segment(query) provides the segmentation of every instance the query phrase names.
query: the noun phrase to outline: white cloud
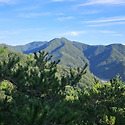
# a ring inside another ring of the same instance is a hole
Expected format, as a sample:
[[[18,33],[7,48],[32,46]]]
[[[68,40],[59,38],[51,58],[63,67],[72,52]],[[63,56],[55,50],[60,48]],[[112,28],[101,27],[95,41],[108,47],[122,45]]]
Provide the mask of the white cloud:
[[[60,21],[61,21],[74,19],[74,17],[70,16],[68,17],[62,17],[56,19]]]
[[[100,23],[111,22],[124,21],[125,21],[125,16],[118,16],[116,17],[111,17],[97,20],[91,21],[86,21],[86,23]]]
[[[26,18],[32,18],[42,16],[47,16],[51,14],[48,12],[44,13],[32,13],[24,14],[20,14],[21,17]]]
[[[67,32],[59,34],[59,36],[78,36],[82,34],[85,34],[87,32],[85,31],[70,31],[68,32]]]
[[[83,12],[78,13],[81,15],[82,15],[95,14],[102,12],[98,10],[86,10]]]
[[[109,26],[110,24],[92,24],[92,25],[87,25],[87,27],[104,27],[104,26]],[[113,25],[111,24],[111,25]]]
[[[59,16],[61,16],[65,14],[63,13],[57,13],[54,15]]]
[[[72,1],[76,1],[74,0],[50,0],[53,2],[65,2]]]
[[[81,6],[93,5],[100,4],[115,5],[121,5],[125,4],[125,0],[88,0],[86,3],[78,5]]]
[[[109,31],[103,30],[105,31],[99,31],[102,33],[108,33],[109,35],[109,33],[113,34],[117,32],[113,31]]]
[[[106,34],[111,34],[113,36],[124,36],[124,35],[117,32],[115,31],[106,30],[102,31],[98,31],[98,32]]]
[[[30,7],[26,7],[17,9],[19,11],[24,11],[37,9],[40,7],[38,6],[28,6]]]
[[[10,0],[0,0],[0,3],[10,3],[12,1]]]
[[[119,25],[125,24],[125,22],[114,22],[110,23],[106,23],[96,24],[87,25],[87,27],[102,27],[106,26]]]
[[[125,36],[122,34],[112,34],[112,36]]]
[[[54,2],[60,2],[65,0],[51,0]]]
[[[118,25],[124,25],[125,23],[125,16],[117,16],[115,17],[111,17],[100,19],[88,21],[83,21],[80,23],[88,23],[90,24],[86,26],[89,27],[101,27],[105,26]]]
[[[57,35],[62,36],[77,36],[89,33],[90,34],[96,33],[98,34],[102,33],[100,34],[109,34],[113,36],[122,36],[124,35],[117,32],[118,31],[106,30],[89,30],[87,31],[70,31],[59,34]]]
[[[0,4],[15,4],[17,1],[18,0],[0,0]]]

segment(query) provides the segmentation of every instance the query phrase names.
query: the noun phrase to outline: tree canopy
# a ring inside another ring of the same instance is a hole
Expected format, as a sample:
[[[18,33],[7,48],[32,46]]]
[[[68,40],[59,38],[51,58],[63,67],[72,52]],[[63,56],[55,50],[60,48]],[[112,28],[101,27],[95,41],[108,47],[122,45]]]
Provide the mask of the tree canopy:
[[[8,55],[8,61],[4,61],[0,62],[0,80],[2,81],[0,85],[0,124],[3,125],[48,125],[100,125],[98,124],[107,125],[124,125],[125,121],[125,84],[120,80],[119,76],[113,79],[108,83],[100,84],[98,80],[93,80],[93,84],[92,87],[85,87],[81,89],[75,87],[78,82],[79,82],[82,77],[86,72],[87,63],[83,68],[78,68],[76,73],[70,67],[70,73],[64,76],[59,79],[56,75],[57,71],[57,66],[60,61],[51,61],[52,56],[49,56],[48,53],[39,51],[28,57],[26,61],[20,63],[20,57],[14,54]]]

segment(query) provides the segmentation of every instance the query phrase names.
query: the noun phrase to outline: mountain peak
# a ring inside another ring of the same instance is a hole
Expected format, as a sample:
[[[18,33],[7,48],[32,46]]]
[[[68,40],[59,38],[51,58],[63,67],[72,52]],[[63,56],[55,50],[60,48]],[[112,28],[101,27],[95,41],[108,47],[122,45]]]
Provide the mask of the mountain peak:
[[[35,52],[39,50],[43,51],[48,52],[53,55],[53,59],[56,60],[60,59],[61,60],[60,64],[70,66],[80,67],[84,66],[84,63],[89,63],[90,65],[90,71],[94,73],[93,74],[103,79],[110,79],[114,77],[119,73],[120,75],[123,79],[125,82],[125,60],[124,62],[125,56],[125,45],[121,44],[100,45],[89,45],[78,42],[71,41],[63,37],[61,38],[55,38],[52,40],[48,42],[36,41],[33,42],[25,45],[19,46],[6,46],[10,49],[19,52],[23,52],[21,53],[27,54]]]
[[[71,41],[65,38],[66,37],[62,37],[60,38],[55,38],[49,41]]]

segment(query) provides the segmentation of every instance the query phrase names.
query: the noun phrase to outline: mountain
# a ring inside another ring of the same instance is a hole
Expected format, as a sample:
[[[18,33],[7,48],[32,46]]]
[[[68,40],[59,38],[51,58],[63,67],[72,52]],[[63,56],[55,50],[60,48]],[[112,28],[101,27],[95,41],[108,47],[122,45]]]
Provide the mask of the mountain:
[[[39,47],[40,46],[44,45],[46,42],[46,41],[41,42],[43,41],[35,41],[30,43],[29,43],[25,45],[20,45],[14,46],[3,44],[1,44],[1,45],[6,47],[11,50],[14,51],[18,52],[23,53],[26,51],[29,51]]]
[[[90,70],[93,74],[102,79],[111,79],[115,77],[118,73],[121,76],[123,81],[125,81],[125,46],[121,44],[113,44],[105,46],[103,45],[89,45],[73,41],[68,40],[64,38],[56,38],[48,42],[47,41],[43,42],[35,42],[31,43],[21,46],[10,46],[6,45],[7,48],[26,54],[32,53],[39,50],[43,50],[53,55],[53,59],[56,60],[60,59],[61,60],[60,64],[63,65],[69,66],[70,67],[80,67],[84,66],[85,63],[88,63],[90,66]]]
[[[125,82],[125,46],[121,44],[113,44],[106,46],[87,46],[83,48],[81,44],[81,47],[79,44],[75,43],[75,46],[77,46],[79,50],[80,48],[83,53],[84,53],[85,57],[89,60],[90,66],[90,71],[100,78],[101,79],[110,79],[114,78],[117,74],[121,74],[120,75]]]
[[[26,63],[30,56],[28,55],[16,52],[13,51],[3,47],[3,46],[0,45],[0,62],[8,62],[9,59],[13,57],[15,57],[15,56],[20,58],[20,63],[24,65],[26,64],[24,63]],[[87,72],[86,74],[85,74],[77,85],[79,88],[83,88],[85,85],[89,86],[93,85],[92,84],[93,79],[97,79],[96,78],[93,74],[88,71]],[[62,65],[57,65],[57,71],[56,75],[59,79],[63,76],[65,76],[69,74],[70,72],[70,68],[66,66]],[[76,73],[75,69],[72,70]],[[1,78],[0,80],[1,82]]]
[[[83,52],[77,49],[72,43],[73,42],[68,40],[64,38],[59,39],[57,38],[55,39],[54,39],[48,42],[35,42],[27,44],[23,46],[12,46],[4,45],[9,49],[10,49],[14,51],[21,52],[25,54],[27,54],[35,52],[39,50],[43,50],[50,53],[50,55],[53,55],[53,60],[57,60],[56,61],[60,59],[61,60],[60,64],[65,65],[70,67],[74,66],[77,67],[81,67],[85,65],[85,63],[89,63],[89,62],[86,57],[85,57]]]

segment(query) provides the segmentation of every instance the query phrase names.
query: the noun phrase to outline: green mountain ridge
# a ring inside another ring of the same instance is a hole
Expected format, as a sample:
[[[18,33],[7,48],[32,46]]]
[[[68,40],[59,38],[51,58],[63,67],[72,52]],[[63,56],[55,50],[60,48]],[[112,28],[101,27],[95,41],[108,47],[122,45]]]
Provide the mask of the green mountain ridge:
[[[47,41],[43,42],[34,42],[21,46],[10,46],[6,45],[7,48],[12,50],[26,54],[32,53],[36,51],[40,50],[48,52],[52,55],[53,55],[53,60],[61,60],[60,64],[63,65],[65,65],[71,67],[80,67],[84,66],[85,63],[88,63],[90,66],[90,70],[93,74],[102,79],[111,79],[115,77],[118,73],[121,76],[123,81],[125,81],[125,46],[121,44],[112,44],[104,46],[105,45],[89,45],[82,43],[81,43],[74,41],[67,40],[66,38],[56,38],[48,42]]]
[[[30,55],[23,54],[18,52],[13,51],[3,47],[3,46],[0,45],[0,62],[2,62],[3,64],[4,61],[7,62],[11,59],[9,58],[18,57],[20,58],[20,63],[24,65],[26,64],[24,63],[28,62],[26,61],[30,59]],[[87,72],[84,76],[80,81],[77,86],[80,88],[82,88],[86,85],[89,86],[93,85],[92,84],[93,79],[97,79],[96,78],[93,74],[88,71]],[[59,79],[64,76],[67,76],[70,72],[70,68],[66,66],[62,65],[57,65],[57,72],[56,74]],[[77,71],[75,69],[71,69],[75,72]],[[1,78],[0,80],[1,82]]]
[[[36,41],[29,43],[25,45],[20,45],[14,46],[3,44],[1,44],[1,45],[6,47],[11,50],[18,52],[23,53],[26,51],[29,51],[39,47],[45,44],[47,41],[42,41],[44,42],[40,41]]]

